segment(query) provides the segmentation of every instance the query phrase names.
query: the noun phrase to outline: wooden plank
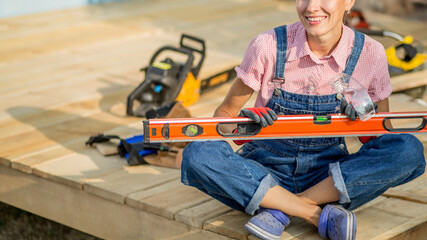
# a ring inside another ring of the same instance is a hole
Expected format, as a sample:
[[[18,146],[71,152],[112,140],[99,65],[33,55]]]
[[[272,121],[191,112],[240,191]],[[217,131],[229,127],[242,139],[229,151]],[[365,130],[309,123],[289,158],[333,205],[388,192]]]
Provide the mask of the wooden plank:
[[[134,229],[135,224],[142,226],[140,217],[140,213],[135,211],[131,208],[101,199],[77,189],[60,184],[38,177],[2,167],[0,167],[0,177],[1,181],[0,188],[0,197],[1,201],[26,210],[36,214],[55,221],[81,230],[97,236],[123,238],[140,235],[140,230]],[[101,215],[103,220],[101,225],[99,219]],[[116,224],[118,220],[122,221],[121,224]]]
[[[0,20],[0,22],[6,31],[1,34],[0,40],[15,38],[20,37],[24,37],[35,34],[38,34],[55,29],[60,29],[62,28],[81,24],[85,22],[90,22],[96,20],[100,20],[87,10],[91,9],[91,6],[83,8],[68,9],[32,14],[19,16],[8,18],[4,18]]]
[[[179,212],[175,216],[175,220],[197,228],[201,228],[206,220],[217,217],[218,216],[232,211],[232,209],[216,200],[213,199],[199,205],[193,207],[187,208]]]
[[[390,111],[393,112],[401,112],[420,111],[425,111],[426,107],[418,101],[412,99],[412,98],[405,94],[401,93],[395,93],[397,94],[393,94],[389,97]]]
[[[389,198],[369,207],[356,212],[358,224],[358,238],[363,239],[371,239],[389,231],[398,232],[401,234],[407,234],[407,230],[420,224],[420,219],[426,217],[427,213],[427,205],[396,199]],[[406,227],[402,228],[398,231],[399,227],[406,225]]]
[[[36,151],[30,153],[10,160],[12,169],[13,168],[29,174],[33,173],[33,166],[37,165],[50,160],[59,158],[64,157],[68,155],[74,155],[76,150],[77,151],[86,147],[83,146],[84,142],[84,139],[78,139],[59,145],[57,145]]]
[[[167,152],[163,152],[159,151],[156,155],[151,155],[144,157],[144,159],[148,164],[158,166],[171,168],[180,169],[182,161],[182,154],[183,148],[179,147],[172,147],[170,148],[177,151],[177,153]]]
[[[80,74],[78,78],[73,74],[66,74],[65,79],[61,78],[54,78],[50,79],[50,85],[40,85],[31,89],[21,89],[17,92],[8,93],[1,96],[2,104],[1,102],[0,108],[7,111],[10,115],[14,116],[17,112],[22,111],[20,108],[25,107],[52,108],[69,103],[72,100],[77,101],[97,97],[102,97],[114,89],[116,91],[121,91],[126,97],[134,87],[130,82],[132,82],[122,74],[115,74],[113,69],[107,67],[108,73],[90,72],[84,74]],[[136,73],[137,71],[138,65],[134,67]],[[80,86],[87,84],[84,89]],[[58,80],[60,82],[53,83]],[[2,118],[5,116],[2,113]]]
[[[240,3],[235,5],[233,9],[227,8],[230,4],[229,3],[226,7],[224,6],[223,5],[221,10],[227,10],[225,11],[220,11],[218,12],[223,12],[227,14],[226,16],[232,16],[234,20],[234,18],[239,19],[233,14],[236,14],[236,9],[242,9],[242,4]],[[206,11],[206,9],[211,9],[208,11],[210,11],[214,10],[212,8],[206,7],[206,2],[196,8],[194,12],[196,13],[201,12],[201,16],[209,16],[209,14],[205,14],[202,10]],[[167,6],[171,9],[174,9],[174,11],[166,11],[164,15],[167,16],[173,14],[178,14],[182,11],[180,9],[172,8],[172,6]],[[149,18],[151,18],[151,21],[156,20],[152,18],[156,18],[160,20],[165,18],[160,16],[159,18],[159,14],[154,14],[153,16],[149,15],[144,17],[145,22]],[[259,11],[259,7],[263,5],[261,4],[258,6],[253,6],[252,8],[254,12]],[[119,20],[121,26],[127,26],[126,22],[123,22],[123,20]],[[237,14],[247,14],[248,12],[243,10],[239,10],[242,12],[237,12]],[[274,5],[274,1],[269,1],[271,2],[268,8],[270,9],[274,9],[273,5],[271,5],[272,2]],[[133,23],[134,26],[137,19],[131,19],[130,18],[129,22]],[[213,6],[218,6],[224,4],[213,4]],[[210,14],[210,16],[215,16],[219,14],[217,14]],[[248,40],[244,40],[246,46]],[[184,7],[189,7],[189,3]],[[176,5],[182,7],[180,3]],[[146,7],[146,12],[148,13],[149,11]],[[111,23],[113,19],[109,19]],[[188,19],[184,19],[185,21],[189,21]],[[227,23],[228,27],[229,26],[231,25]],[[191,3],[192,6],[195,3]],[[140,18],[139,21],[143,21]],[[209,3],[212,4],[212,3],[213,2]],[[167,25],[170,26],[170,24]],[[187,15],[182,15],[185,16]]]
[[[391,78],[391,80],[393,92],[399,92],[419,87],[426,86],[427,84],[427,70],[421,70],[423,71],[418,71],[404,74],[397,76]]]
[[[92,99],[92,104],[98,107],[97,111],[102,110],[107,111],[107,104],[112,102],[113,98],[121,99],[113,104],[122,103],[128,94],[134,88],[129,83],[121,84],[114,84],[114,82],[107,80],[109,78],[99,78],[99,81],[89,81],[90,84],[83,90],[78,90],[82,88],[82,82],[70,82],[63,85],[57,84],[57,87],[52,86],[39,90],[35,90],[25,96],[24,91],[17,94],[7,95],[2,97],[2,101],[10,101],[16,98],[18,99],[9,103],[9,105],[3,102],[0,106],[6,112],[1,115],[1,119],[13,117],[18,119],[24,114],[33,113],[37,113],[37,111],[50,110],[62,107],[68,103],[72,108],[72,104],[79,104]],[[112,90],[115,86],[116,90]],[[111,105],[108,107],[112,107],[115,105]],[[115,92],[108,92],[110,91],[117,91]],[[90,106],[85,107],[90,108]]]
[[[232,211],[232,212],[224,214],[215,218],[209,220],[205,222],[202,228],[219,234],[228,236],[235,239],[246,239],[249,234],[249,232],[244,228],[244,224],[246,224],[250,217],[248,214],[237,211]]]
[[[140,204],[142,209],[149,212],[162,216],[168,219],[174,219],[175,214],[183,210],[203,203],[208,201],[212,198],[207,195],[192,187],[186,186],[182,184],[181,185],[166,192],[161,193],[142,199]]]
[[[4,108],[9,114],[15,117],[23,112],[36,111],[28,106],[39,107],[50,107],[54,104],[63,104],[68,102],[72,99],[102,97],[100,101],[101,109],[108,107],[106,100],[109,100],[113,106],[112,96],[116,95],[115,99],[120,99],[115,102],[116,104],[124,101],[129,93],[140,83],[143,74],[137,72],[139,67],[149,61],[138,61],[133,68],[135,73],[132,78],[127,77],[122,74],[113,74],[114,68],[104,64],[101,58],[93,61],[102,63],[93,66],[91,72],[82,71],[79,75],[78,79],[75,79],[76,72],[51,70],[47,69],[44,73],[50,77],[37,76],[33,76],[31,84],[38,83],[29,95],[27,90],[14,94],[10,94],[10,88],[8,94],[1,97],[0,108]],[[208,76],[229,67],[236,60],[228,61],[224,60],[230,57],[226,54],[213,53],[207,59],[206,64],[211,68],[202,68],[201,76]],[[25,86],[22,82],[28,81],[28,76],[23,76],[15,81],[9,81],[20,87]],[[115,57],[103,56],[105,54],[97,54],[107,58],[118,59],[111,66],[121,65],[117,62],[122,61],[122,57]],[[86,68],[93,64],[87,58],[87,63],[82,65]],[[81,84],[90,81],[90,85],[82,89]],[[130,50],[133,52],[139,52],[138,48]],[[101,73],[101,69],[106,69],[107,73]],[[121,49],[121,47],[110,46],[114,49]],[[132,59],[127,58],[127,64]],[[211,62],[219,62],[222,64],[215,64]],[[37,81],[38,78],[43,80],[43,82]],[[102,52],[109,52],[106,50],[99,50]],[[54,59],[50,61],[59,61],[59,59]],[[34,67],[38,70],[38,65]],[[126,69],[132,69],[130,66]],[[60,85],[56,84],[60,81]],[[2,89],[7,90],[7,87]],[[50,65],[49,63],[44,65]]]
[[[112,114],[125,116],[125,106],[122,104],[117,104],[122,102],[126,95],[127,91],[118,90],[117,92],[113,92],[110,94],[98,97],[74,101],[63,105],[53,109],[49,109],[33,107],[17,107],[9,110],[11,117],[0,120],[1,126],[0,130],[2,139],[8,138],[14,135],[21,134],[33,130],[58,124],[81,117],[87,117],[98,113],[102,111],[108,111]],[[135,122],[139,118],[133,118]],[[129,120],[133,119],[130,116]]]
[[[266,30],[277,26],[283,24],[294,22],[298,20],[293,3],[289,3],[266,1],[261,2],[252,2],[253,7],[242,6],[232,7],[227,7],[227,9],[221,9],[218,11],[222,12],[231,13],[225,17],[216,21],[212,20],[217,14],[213,14],[205,13],[201,19],[207,19],[199,23],[197,22],[197,18],[191,22],[184,25],[200,35],[207,36],[215,43],[215,47],[219,47],[224,51],[235,54],[241,57],[246,49],[250,40],[257,34]],[[241,39],[235,39],[237,35]],[[207,18],[206,16],[211,16],[211,18]],[[225,42],[224,39],[230,39]],[[249,17],[251,21],[247,21]],[[234,11],[237,14],[232,14]]]
[[[23,173],[6,167],[0,166],[0,201],[14,206],[71,227],[104,239],[149,239],[227,239],[229,238],[200,229],[194,229],[182,223],[165,219],[156,215],[141,211],[128,205],[121,204],[100,198],[86,192],[47,180],[36,176]]]
[[[83,138],[78,138],[62,144],[58,144],[47,148],[38,150],[11,160],[10,159],[12,168],[28,173],[32,173],[33,169],[33,166],[52,160],[64,157],[70,155],[74,154],[88,148],[85,143],[89,137],[87,136]],[[127,137],[128,135],[132,135],[139,131],[138,129],[139,121],[137,125],[133,124],[128,125],[119,127],[105,132],[104,133],[108,135],[118,135],[122,137]]]
[[[164,183],[142,191],[138,191],[130,194],[126,199],[125,202],[129,205],[139,209],[143,209],[143,207],[141,203],[141,200],[157,194],[166,192],[176,188],[182,186],[182,183],[178,179],[172,181]]]
[[[102,176],[91,178],[85,178],[84,190],[97,196],[121,203],[125,203],[125,198],[132,193],[140,191],[175,180],[179,177],[179,171],[175,169],[166,168],[147,165],[139,165],[137,166],[124,166],[118,170]]]
[[[403,185],[393,188],[391,188],[384,193],[383,195],[389,197],[397,198],[405,200],[410,201],[426,204],[427,204],[427,173],[424,173],[423,175],[412,181]]]
[[[111,50],[110,51],[100,51],[97,53],[104,53],[103,55],[105,55],[105,53],[103,52],[111,52]],[[206,9],[204,5],[200,5],[199,8],[204,8]],[[118,49],[118,48],[111,47],[111,49]],[[243,40],[245,41],[245,44],[247,44],[247,40]],[[168,14],[171,12],[167,12],[164,14]],[[175,9],[173,8],[172,8],[169,6],[170,9]],[[67,57],[63,57],[63,58],[68,59]],[[70,56],[70,58],[74,58],[72,57],[74,56]],[[101,54],[96,54],[98,55],[94,55],[97,56]],[[176,9],[173,11],[177,11]],[[229,14],[231,14],[232,15],[230,11]],[[94,25],[92,26],[96,26],[98,25]],[[96,62],[98,61],[94,61],[92,62]],[[76,58],[77,56],[73,57]],[[62,61],[57,61],[60,62]],[[20,71],[15,71],[18,72]],[[215,3],[214,5],[216,5]],[[130,7],[129,9],[131,9]],[[146,9],[145,11],[147,11]],[[35,69],[37,69],[36,67]],[[27,77],[26,79],[28,79]],[[189,6],[189,3],[188,4]]]
[[[32,57],[36,54],[44,53],[43,54],[57,51],[63,49],[71,49],[78,45],[87,45],[95,43],[114,36],[128,36],[135,33],[133,29],[125,28],[105,22],[96,22],[92,23],[83,23],[79,25],[50,31],[51,32],[40,34],[35,34],[31,35],[30,39],[26,38],[5,39],[0,46],[0,61],[23,59]]]
[[[65,118],[70,120],[53,124],[49,126],[44,126],[32,131],[21,133],[5,139],[0,138],[0,142],[4,148],[0,150],[0,155],[9,158],[21,156],[37,150],[53,146],[57,144],[62,144],[76,138],[87,138],[92,135],[95,134],[119,127],[121,125],[125,125],[135,121],[136,118],[125,118],[106,112],[101,112],[85,117],[86,116],[79,117],[75,114],[53,110],[47,110],[46,113],[55,112],[51,114],[66,115],[60,118]]]
[[[105,157],[100,155],[96,150],[87,148],[79,153],[75,153],[68,155],[32,166],[33,170],[32,173],[38,176],[76,188],[82,189],[87,179],[95,178],[101,176],[114,172],[119,171],[126,166],[125,160],[118,157]]]
[[[1,157],[0,158],[0,164],[4,166],[9,167],[11,166],[11,162],[10,159],[5,158]]]
[[[345,137],[345,142],[348,150],[350,154],[358,152],[361,147],[363,145],[358,138],[359,137]]]
[[[192,226],[199,228],[202,226],[199,224],[208,218],[216,215],[216,211],[223,212],[224,210],[229,211],[229,208],[219,203],[215,200],[193,188],[184,186],[179,179],[171,181],[145,190],[132,193],[127,197],[125,203],[139,209],[145,210],[165,217],[171,219],[175,218],[178,221],[185,223],[192,222]],[[197,212],[198,208],[202,212]],[[207,208],[199,207],[201,206],[205,206]],[[207,214],[204,217],[203,214]]]
[[[30,80],[32,85],[35,81],[41,81],[46,82],[49,78],[56,90],[60,87],[66,88],[68,91],[61,92],[61,100],[64,96],[72,96],[74,97],[82,95],[80,87],[78,94],[69,90],[71,90],[65,83],[68,82],[81,87],[81,83],[90,80],[96,79],[105,86],[107,81],[113,83],[118,82],[112,77],[121,78],[121,74],[117,74],[115,69],[120,69],[119,73],[123,71],[124,66],[128,71],[133,68],[139,79],[140,77],[138,70],[141,65],[148,61],[148,55],[146,61],[136,61],[139,59],[143,59],[145,55],[143,53],[150,49],[152,42],[146,40],[150,37],[145,34],[140,37],[134,38],[130,45],[126,39],[122,39],[114,45],[108,44],[101,42],[100,47],[95,46],[93,50],[89,48],[90,52],[84,49],[82,53],[71,52],[69,56],[64,56],[60,55],[53,58],[49,56],[50,62],[43,59],[34,59],[35,66],[20,66],[19,69],[31,67],[35,69],[45,69],[40,76],[32,74],[32,78],[28,78],[28,73],[18,70],[16,71],[10,70],[10,63],[5,68],[9,74],[3,74],[6,78],[10,75],[15,80],[20,79],[20,81],[10,81],[6,84],[13,84],[17,86],[27,86],[21,83]],[[10,107],[10,103],[18,104],[27,99],[27,103],[34,103],[34,97],[39,97],[46,96],[46,94],[36,94],[32,96],[32,101],[28,97],[28,91],[25,91],[21,96],[11,96],[16,101],[11,101],[8,106]],[[55,62],[63,63],[62,59],[69,63],[57,71]],[[51,95],[56,91],[50,91],[49,98],[43,99],[45,103],[59,98]],[[160,33],[161,39],[151,35],[151,41],[172,38]],[[38,83],[31,93],[37,93],[41,87]],[[129,92],[135,87],[140,80],[136,81],[134,86],[130,86]],[[75,74],[74,69],[83,70],[79,74]],[[129,85],[129,79],[123,79],[127,81],[120,83]],[[123,60],[126,59],[126,64],[120,64]],[[96,88],[92,92],[98,92]],[[15,76],[19,73],[21,77]],[[93,88],[91,84],[87,86]],[[142,45],[141,42],[147,42]],[[60,85],[57,84],[60,79]],[[78,79],[75,75],[79,75]],[[51,66],[50,69],[46,66]],[[101,72],[108,72],[106,74]],[[119,86],[113,85],[117,88]]]
[[[101,76],[107,73],[116,72],[119,68],[121,73],[124,69],[129,70],[134,69],[135,73],[139,72],[140,65],[144,64],[148,59],[149,55],[141,54],[150,50],[154,52],[154,47],[162,42],[162,39],[166,38],[166,34],[155,34],[140,33],[130,37],[113,40],[99,42],[90,46],[80,46],[78,50],[60,52],[56,54],[46,56],[42,55],[28,60],[22,60],[10,63],[8,61],[4,67],[0,67],[0,71],[4,77],[0,81],[4,86],[2,92],[10,94],[12,90],[16,91],[17,89],[22,88],[31,83],[37,82],[35,89],[43,87],[43,84],[55,82],[55,80],[64,79],[69,81],[73,80],[78,82],[82,81],[82,78],[90,73],[96,73]],[[34,69],[30,79],[27,72],[19,69],[28,68]],[[11,81],[13,79],[23,81],[18,83]],[[127,65],[120,64],[125,58]],[[154,41],[148,42],[150,38]],[[147,42],[142,45],[141,42]],[[92,77],[92,80],[97,78]],[[144,58],[147,58],[144,62]]]
[[[407,222],[404,223],[374,238],[371,239],[373,240],[388,239],[392,240],[405,239],[420,240],[425,239],[425,238],[427,234],[427,217],[423,216],[418,218],[412,219]]]
[[[228,240],[232,239],[226,236],[216,234],[208,231],[200,230],[190,230],[182,234],[176,235],[171,236],[173,237],[165,238],[162,239],[166,239],[183,240],[187,240],[191,239],[196,240],[200,239],[213,240]],[[152,226],[155,227],[160,225],[155,225],[157,226]],[[173,234],[169,234],[169,236],[171,235]]]

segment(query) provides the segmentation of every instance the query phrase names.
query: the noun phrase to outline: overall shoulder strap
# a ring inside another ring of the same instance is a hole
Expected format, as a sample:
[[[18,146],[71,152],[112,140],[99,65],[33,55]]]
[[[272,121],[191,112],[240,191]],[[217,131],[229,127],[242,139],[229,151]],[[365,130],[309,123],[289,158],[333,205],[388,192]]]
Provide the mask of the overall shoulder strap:
[[[284,79],[284,73],[286,60],[287,48],[287,30],[286,25],[282,25],[282,26],[277,27],[274,29],[276,34],[277,43],[277,47],[276,64],[274,78],[277,79]]]
[[[362,33],[355,31],[355,38],[353,48],[351,53],[347,61],[346,67],[344,71],[344,73],[345,73],[351,76],[357,63],[363,48],[365,40],[365,35]]]

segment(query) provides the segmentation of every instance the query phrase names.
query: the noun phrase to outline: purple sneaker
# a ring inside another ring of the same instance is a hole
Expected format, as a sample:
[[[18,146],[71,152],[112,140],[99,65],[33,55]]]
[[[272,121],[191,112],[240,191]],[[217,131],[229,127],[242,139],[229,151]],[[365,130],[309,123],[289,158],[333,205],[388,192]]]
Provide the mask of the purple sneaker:
[[[276,240],[280,239],[282,233],[285,227],[289,225],[290,221],[289,216],[279,210],[271,209],[260,208],[258,214],[251,218],[245,226],[246,229],[252,234],[262,239],[269,240]]]
[[[345,209],[339,205],[333,205],[329,204],[324,207],[319,220],[318,229],[320,236],[324,238],[328,238],[332,240],[354,240],[356,237],[356,229],[357,227],[355,214],[351,211]]]

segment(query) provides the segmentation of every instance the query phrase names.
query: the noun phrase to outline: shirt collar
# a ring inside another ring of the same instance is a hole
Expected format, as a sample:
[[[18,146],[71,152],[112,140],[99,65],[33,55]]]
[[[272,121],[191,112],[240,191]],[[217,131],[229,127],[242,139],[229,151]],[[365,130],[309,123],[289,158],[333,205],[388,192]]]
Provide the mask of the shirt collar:
[[[292,61],[306,56],[310,56],[313,61],[317,63],[321,63],[319,59],[310,49],[308,44],[305,30],[302,24],[300,24],[296,30],[295,35],[294,42],[289,50],[288,54],[288,61]],[[351,43],[352,37],[351,39],[352,34],[354,35],[353,31],[347,26],[343,25],[343,32],[341,37],[336,47],[330,55],[324,58],[334,57],[333,58],[341,69],[344,70],[345,68],[349,53],[348,52],[349,47]]]

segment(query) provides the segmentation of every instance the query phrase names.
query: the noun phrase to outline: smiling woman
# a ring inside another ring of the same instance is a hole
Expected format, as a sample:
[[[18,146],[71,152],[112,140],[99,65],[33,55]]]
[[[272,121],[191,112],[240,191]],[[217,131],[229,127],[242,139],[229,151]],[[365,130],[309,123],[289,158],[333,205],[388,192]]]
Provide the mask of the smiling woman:
[[[317,0],[313,1],[305,0],[296,0],[296,7],[300,21],[303,25],[307,34],[308,42],[311,50],[320,57],[329,54],[338,42],[342,34],[342,26],[344,14],[352,8],[355,0]]]
[[[234,209],[254,215],[245,226],[253,234],[264,239],[280,239],[284,228],[291,224],[289,215],[299,217],[318,227],[319,236],[335,240],[354,240],[356,236],[356,217],[353,210],[381,195],[388,189],[410,181],[423,174],[425,167],[422,143],[412,135],[404,134],[384,135],[367,141],[357,154],[349,154],[343,138],[316,138],[257,140],[247,142],[236,153],[226,141],[192,142],[184,149],[181,180],[184,184],[195,187]],[[357,0],[296,0],[296,8],[300,21],[268,30],[258,35],[251,41],[240,66],[236,67],[237,78],[215,113],[214,117],[229,117],[242,116],[250,118],[261,127],[268,127],[274,123],[278,115],[293,115],[308,114],[316,116],[342,112],[352,120],[356,120],[355,107],[331,87],[330,80],[345,74],[346,79],[356,79],[367,91],[370,99],[376,103],[380,112],[387,112],[389,108],[388,98],[392,91],[385,50],[381,44],[373,39],[344,25],[343,18]],[[254,108],[241,109],[255,91],[259,91]],[[351,80],[346,80],[346,84],[352,84]],[[237,126],[236,134],[242,129]]]

